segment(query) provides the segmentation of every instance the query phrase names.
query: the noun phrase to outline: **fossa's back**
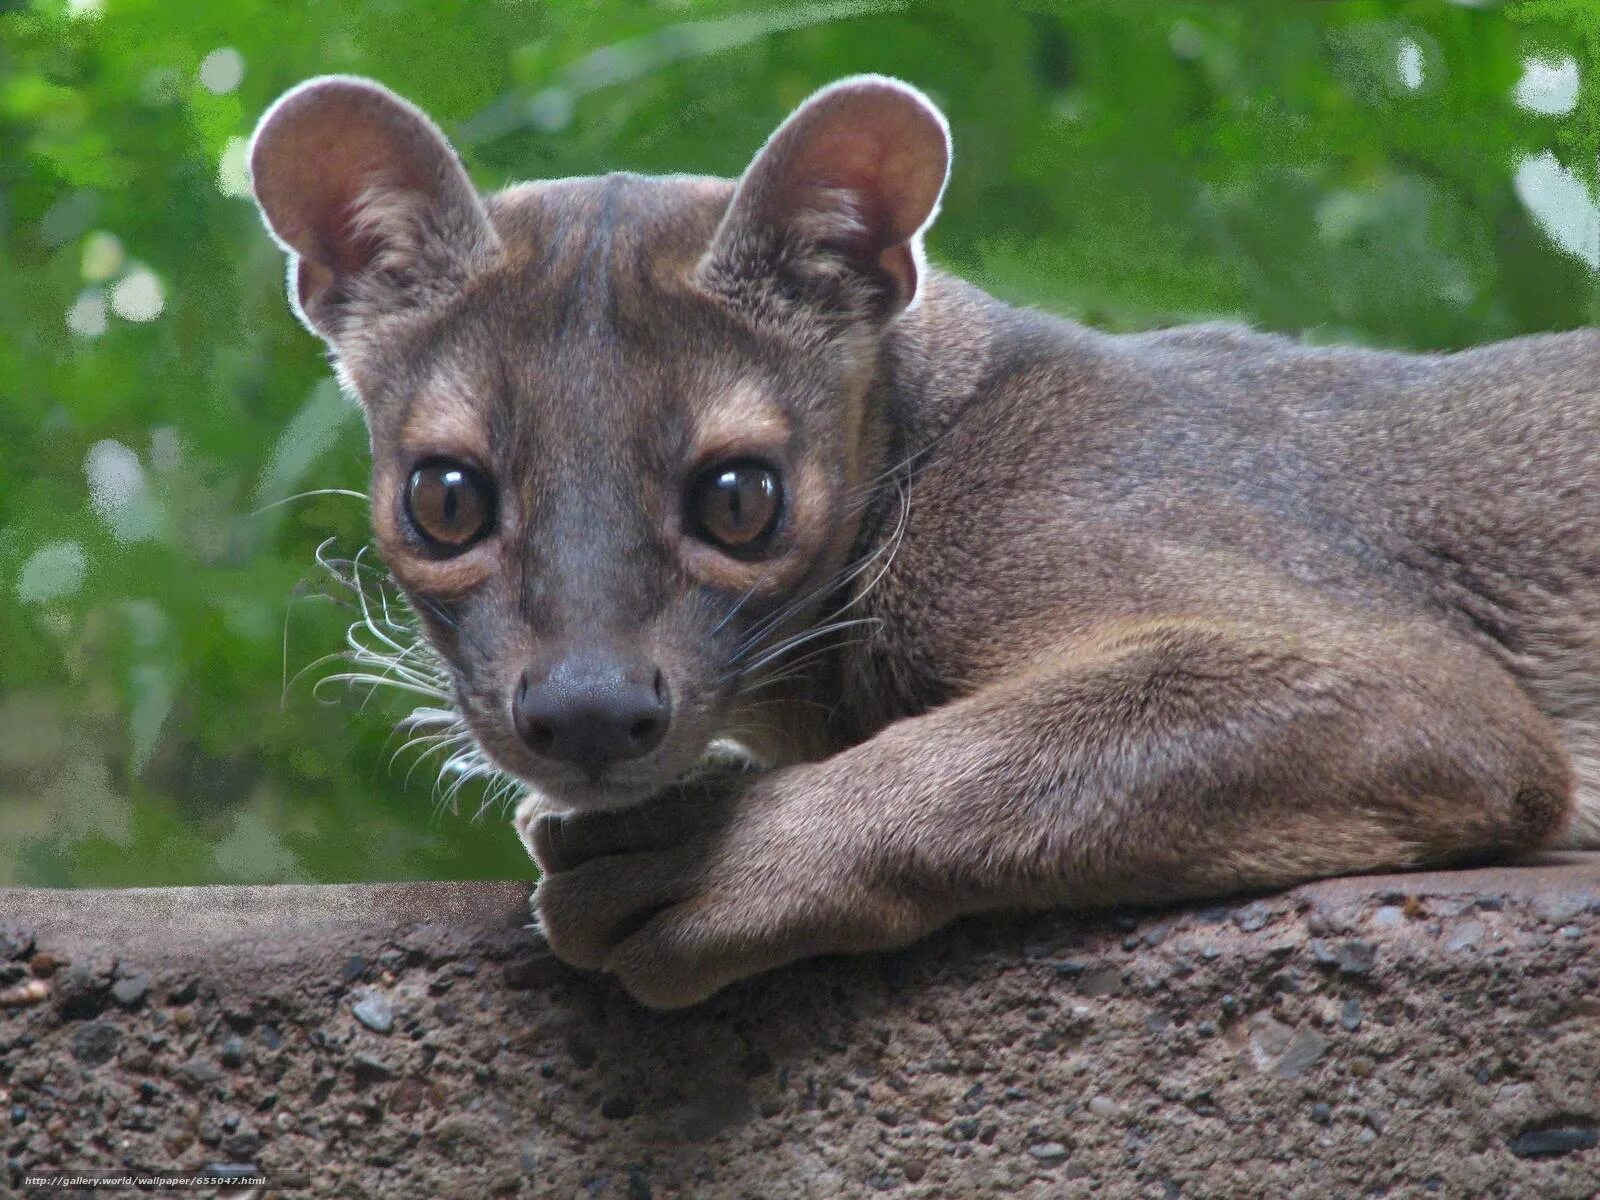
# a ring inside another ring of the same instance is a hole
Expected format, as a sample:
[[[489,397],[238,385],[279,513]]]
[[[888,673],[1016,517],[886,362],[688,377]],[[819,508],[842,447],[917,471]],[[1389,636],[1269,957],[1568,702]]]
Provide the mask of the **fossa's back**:
[[[1074,612],[1087,624],[1107,609],[1153,613],[1186,602],[1197,615],[1242,605],[1294,607],[1299,599],[1346,608],[1355,618],[1425,620],[1495,656],[1559,726],[1578,768],[1586,813],[1573,828],[1573,840],[1600,840],[1600,486],[1600,334],[1592,330],[1528,337],[1451,354],[1413,354],[1304,343],[1231,325],[1200,325],[1118,337],[1002,305],[954,280],[935,279],[923,306],[900,322],[902,392],[918,395],[922,380],[939,392],[939,359],[958,343],[978,382],[955,403],[935,396],[910,440],[908,558],[874,589],[889,594],[903,572],[917,593],[937,579],[974,618],[954,641],[970,647],[1003,615]],[[904,626],[892,603],[881,603],[888,630]],[[942,663],[923,684],[936,691]],[[1241,576],[1271,577],[1244,588]]]

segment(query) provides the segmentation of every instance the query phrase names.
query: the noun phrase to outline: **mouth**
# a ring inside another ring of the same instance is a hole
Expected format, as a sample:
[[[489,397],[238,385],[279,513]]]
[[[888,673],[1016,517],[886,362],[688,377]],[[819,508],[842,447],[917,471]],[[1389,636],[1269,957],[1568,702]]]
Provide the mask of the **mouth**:
[[[538,791],[552,807],[565,811],[613,811],[632,807],[670,788],[688,786],[707,777],[746,773],[759,769],[763,765],[741,745],[728,739],[718,738],[708,743],[688,767],[675,772],[669,771],[647,778],[589,779],[574,775],[553,779],[517,774],[532,788]]]
[[[662,790],[665,785],[632,784],[615,784],[604,781],[592,782],[586,780],[577,782],[565,782],[553,785],[547,782],[530,782],[545,798],[553,809],[565,811],[613,811],[635,806]]]

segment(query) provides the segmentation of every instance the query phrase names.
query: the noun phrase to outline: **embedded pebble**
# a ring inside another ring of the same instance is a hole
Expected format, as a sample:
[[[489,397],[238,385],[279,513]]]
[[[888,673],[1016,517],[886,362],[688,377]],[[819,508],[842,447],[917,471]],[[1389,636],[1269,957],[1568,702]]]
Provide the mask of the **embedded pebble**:
[[[180,1070],[182,1075],[195,1087],[201,1087],[218,1082],[222,1076],[221,1069],[213,1063],[198,1057],[194,1057],[187,1061]]]
[[[1284,1051],[1277,1065],[1276,1074],[1282,1079],[1295,1079],[1320,1058],[1330,1044],[1327,1038],[1314,1030],[1306,1029],[1297,1033]]]
[[[1123,986],[1120,971],[1115,968],[1103,968],[1098,970],[1086,972],[1078,979],[1078,989],[1082,994],[1090,996],[1108,996],[1120,993]]]
[[[1355,1032],[1360,1028],[1362,1020],[1362,1010],[1359,1000],[1353,997],[1346,1000],[1339,1013],[1338,1019],[1341,1026],[1349,1032]]]
[[[352,1071],[356,1087],[362,1088],[394,1078],[395,1073],[389,1065],[376,1057],[368,1054],[359,1054],[354,1057],[352,1064]]]
[[[260,1150],[263,1140],[262,1134],[253,1128],[243,1127],[227,1138],[223,1145],[224,1152],[241,1158],[255,1155]]]
[[[392,1030],[394,1018],[392,1005],[388,997],[380,993],[373,992],[367,994],[352,1006],[352,1013],[362,1024],[376,1032],[386,1034]]]
[[[1396,928],[1403,924],[1405,919],[1405,913],[1403,907],[1396,905],[1384,905],[1375,910],[1372,916],[1372,924],[1379,928]]]
[[[1358,911],[1348,904],[1338,904],[1315,909],[1307,915],[1306,922],[1308,931],[1315,936],[1325,936],[1350,932],[1355,924]]]
[[[1479,920],[1467,920],[1459,923],[1453,930],[1445,942],[1445,948],[1451,952],[1475,947],[1482,941],[1487,931],[1485,923]]]
[[[39,979],[29,979],[11,987],[0,989],[0,1009],[27,1007],[41,1002],[50,996],[50,986]]]
[[[1293,1030],[1266,1013],[1261,1013],[1252,1018],[1249,1039],[1249,1047],[1252,1061],[1258,1070],[1265,1071],[1271,1068],[1288,1047],[1294,1035]]]
[[[1240,930],[1248,933],[1258,931],[1264,927],[1271,917],[1271,910],[1267,905],[1259,901],[1254,901],[1236,910],[1233,914],[1233,921]]]
[[[1344,974],[1363,975],[1372,971],[1376,962],[1378,950],[1376,943],[1362,939],[1350,939],[1339,946],[1337,954],[1337,963],[1339,971]]]
[[[119,1028],[106,1022],[96,1021],[85,1025],[74,1033],[71,1042],[71,1050],[75,1059],[86,1066],[97,1066],[112,1060],[120,1046],[122,1034]]]
[[[1101,1118],[1109,1118],[1117,1115],[1121,1107],[1114,1101],[1105,1095],[1097,1095],[1089,1100],[1087,1107],[1090,1113]]]
[[[1557,1156],[1594,1148],[1600,1141],[1600,1130],[1593,1126],[1567,1126],[1524,1131],[1508,1141],[1512,1155],[1524,1158]]]
[[[1043,1166],[1056,1166],[1067,1160],[1069,1153],[1068,1149],[1063,1143],[1052,1141],[1032,1144],[1028,1148],[1028,1153]]]
[[[1587,904],[1588,898],[1574,895],[1556,895],[1543,897],[1536,904],[1536,912],[1541,919],[1552,925],[1565,924],[1584,910]]]
[[[112,986],[112,994],[117,1003],[126,1008],[136,1007],[145,998],[149,987],[147,974],[140,974],[118,979]]]

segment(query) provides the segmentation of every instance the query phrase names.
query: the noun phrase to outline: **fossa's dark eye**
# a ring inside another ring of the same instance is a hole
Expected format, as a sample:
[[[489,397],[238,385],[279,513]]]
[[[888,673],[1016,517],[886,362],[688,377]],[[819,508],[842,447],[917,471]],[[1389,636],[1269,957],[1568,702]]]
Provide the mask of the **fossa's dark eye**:
[[[696,535],[725,550],[744,555],[758,553],[777,526],[781,508],[781,487],[777,473],[767,465],[751,461],[737,461],[716,465],[701,473],[691,485],[687,499],[690,528]]]
[[[409,521],[421,539],[436,553],[451,554],[464,550],[488,534],[495,524],[495,497],[492,485],[480,471],[465,463],[442,459],[424,461],[411,474],[405,493],[405,508]]]

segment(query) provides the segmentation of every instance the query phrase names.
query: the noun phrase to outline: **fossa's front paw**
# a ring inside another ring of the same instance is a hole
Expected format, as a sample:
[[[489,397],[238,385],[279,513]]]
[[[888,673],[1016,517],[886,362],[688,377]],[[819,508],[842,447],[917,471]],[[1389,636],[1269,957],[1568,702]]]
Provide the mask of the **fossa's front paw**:
[[[792,771],[742,781],[724,781],[675,789],[632,810],[537,816],[530,823],[531,846],[544,874],[534,898],[540,923],[556,954],[573,965],[613,973],[638,1000],[653,1007],[674,1008],[699,1002],[735,980],[814,954],[879,949],[906,943],[931,928],[907,901],[867,882],[861,853],[843,822],[831,820],[805,789],[785,785]]]

